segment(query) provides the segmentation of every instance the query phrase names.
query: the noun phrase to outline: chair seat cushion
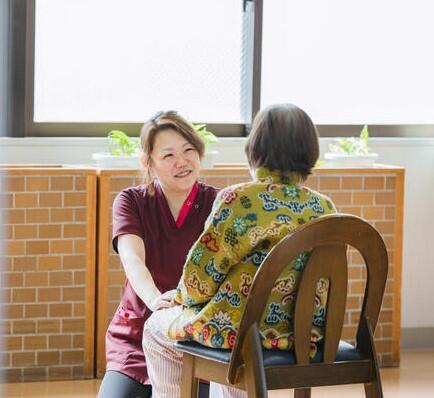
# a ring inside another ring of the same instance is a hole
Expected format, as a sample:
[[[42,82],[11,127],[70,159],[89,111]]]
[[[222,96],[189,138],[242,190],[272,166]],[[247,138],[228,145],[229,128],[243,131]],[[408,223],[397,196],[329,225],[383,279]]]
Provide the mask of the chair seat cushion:
[[[231,354],[231,350],[225,349],[218,349],[207,347],[195,342],[187,341],[179,341],[175,343],[175,347],[180,351],[189,353],[201,357],[214,360],[220,362],[229,363]],[[295,364],[295,356],[293,351],[273,350],[263,349],[264,365],[269,366]],[[336,358],[336,362],[356,360],[364,359],[363,355],[353,346],[345,341],[341,340],[339,344],[338,350]],[[314,358],[311,361],[311,363],[317,363],[321,362],[322,354],[320,346]]]

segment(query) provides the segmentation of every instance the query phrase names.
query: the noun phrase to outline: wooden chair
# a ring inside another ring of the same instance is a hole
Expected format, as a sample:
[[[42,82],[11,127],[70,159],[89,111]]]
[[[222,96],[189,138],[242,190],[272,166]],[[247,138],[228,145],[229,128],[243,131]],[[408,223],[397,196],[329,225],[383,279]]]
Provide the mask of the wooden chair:
[[[380,235],[372,226],[360,218],[349,215],[336,214],[321,217],[289,234],[271,250],[256,274],[246,304],[233,350],[212,349],[193,342],[176,342],[177,348],[184,353],[182,377],[181,398],[197,398],[198,379],[204,379],[246,390],[249,398],[266,398],[267,390],[282,389],[295,389],[294,396],[298,398],[310,398],[311,387],[359,383],[364,383],[366,397],[382,397],[382,389],[373,336],[379,315],[388,271],[387,251]],[[303,251],[312,251],[301,277],[296,301],[294,319],[294,351],[266,350],[262,348],[258,326],[270,293],[276,280],[290,261]],[[367,266],[367,280],[355,347],[340,339],[344,319],[347,290],[347,245],[351,245],[360,252]],[[319,358],[309,359],[309,353],[315,290],[319,277],[329,278],[329,287],[323,345]]]

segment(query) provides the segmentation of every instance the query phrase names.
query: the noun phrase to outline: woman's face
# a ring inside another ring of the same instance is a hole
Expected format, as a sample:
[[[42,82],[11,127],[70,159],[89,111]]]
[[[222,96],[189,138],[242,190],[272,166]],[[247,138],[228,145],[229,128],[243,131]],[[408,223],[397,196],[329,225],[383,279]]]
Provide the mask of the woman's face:
[[[199,176],[200,166],[200,159],[199,154],[193,145],[186,140],[183,136],[173,129],[168,129],[160,132],[156,135],[152,152],[150,166],[151,170],[160,182],[163,189],[166,193],[171,192],[189,192]]]

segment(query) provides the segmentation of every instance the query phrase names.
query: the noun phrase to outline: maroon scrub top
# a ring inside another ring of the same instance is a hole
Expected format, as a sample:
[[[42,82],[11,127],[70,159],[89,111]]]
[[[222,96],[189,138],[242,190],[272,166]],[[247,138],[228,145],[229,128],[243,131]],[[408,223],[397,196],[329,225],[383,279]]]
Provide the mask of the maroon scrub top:
[[[133,234],[143,238],[146,255],[146,265],[150,272],[158,289],[162,292],[176,288],[181,275],[187,253],[199,236],[203,229],[205,221],[211,211],[212,205],[218,190],[214,187],[200,183],[197,184],[197,192],[193,200],[189,201],[194,194],[189,196],[185,202],[183,208],[184,214],[187,206],[189,210],[182,224],[177,226],[164,195],[159,184],[154,182],[155,194],[150,196],[145,185],[125,189],[118,194],[113,205],[113,248],[117,253],[117,240],[120,235],[127,234]],[[149,384],[144,355],[142,348],[142,338],[144,322],[150,316],[151,312],[136,294],[127,279],[124,292],[119,306],[108,328],[106,336],[106,370],[112,370],[121,372],[144,384]]]

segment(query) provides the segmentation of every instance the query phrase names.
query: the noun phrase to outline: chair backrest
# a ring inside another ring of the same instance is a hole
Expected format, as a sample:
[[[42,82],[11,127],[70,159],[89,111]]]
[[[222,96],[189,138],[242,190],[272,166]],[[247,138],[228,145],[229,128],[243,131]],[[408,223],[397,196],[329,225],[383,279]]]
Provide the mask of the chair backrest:
[[[246,337],[250,329],[259,325],[263,313],[271,291],[277,279],[292,260],[304,251],[310,251],[310,257],[303,271],[297,293],[294,318],[294,347],[297,363],[308,363],[314,301],[317,281],[321,277],[327,278],[329,282],[324,337],[324,353],[323,362],[334,362],[342,330],[347,292],[347,260],[346,256],[347,244],[358,250],[364,259],[367,269],[367,279],[360,320],[365,320],[374,332],[378,319],[387,278],[388,266],[387,251],[383,240],[374,227],[359,217],[342,214],[335,214],[321,217],[299,228],[280,241],[269,253],[255,275],[242,317],[236,341],[234,345],[228,372],[228,380],[234,384],[239,366],[243,364],[242,351]],[[363,332],[360,321],[357,333],[357,345],[363,350]]]

